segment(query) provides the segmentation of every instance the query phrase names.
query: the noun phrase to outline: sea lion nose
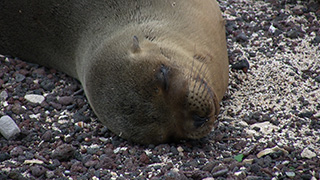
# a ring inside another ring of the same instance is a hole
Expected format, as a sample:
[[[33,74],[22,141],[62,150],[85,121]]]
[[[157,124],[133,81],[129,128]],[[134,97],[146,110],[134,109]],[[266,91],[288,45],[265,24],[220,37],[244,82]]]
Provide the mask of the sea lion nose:
[[[208,117],[202,117],[197,114],[193,114],[192,117],[194,121],[194,123],[193,123],[196,128],[200,127],[204,124],[209,121],[210,118]]]

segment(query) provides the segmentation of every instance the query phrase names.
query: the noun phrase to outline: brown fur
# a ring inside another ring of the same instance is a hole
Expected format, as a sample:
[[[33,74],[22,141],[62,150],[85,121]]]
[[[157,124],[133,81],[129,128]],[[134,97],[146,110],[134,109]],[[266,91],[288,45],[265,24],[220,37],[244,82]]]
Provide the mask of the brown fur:
[[[151,143],[155,144],[189,138],[196,139],[204,136],[210,132],[219,110],[219,104],[226,90],[228,82],[228,65],[224,24],[218,5],[215,0],[140,0],[132,1],[120,0],[100,1],[76,0],[72,1],[44,0],[23,1],[15,0],[1,0],[0,5],[2,9],[0,15],[0,53],[6,55],[12,55],[29,61],[56,68],[78,79],[82,84],[90,104],[100,120],[110,129],[121,137],[140,143],[146,144]]]

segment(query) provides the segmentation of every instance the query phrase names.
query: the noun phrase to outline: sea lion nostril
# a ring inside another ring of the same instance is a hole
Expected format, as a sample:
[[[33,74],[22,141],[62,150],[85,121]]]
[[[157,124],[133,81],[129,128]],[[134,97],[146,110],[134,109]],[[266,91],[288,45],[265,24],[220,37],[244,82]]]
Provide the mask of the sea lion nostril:
[[[209,121],[209,117],[200,117],[199,115],[195,114],[193,114],[192,117],[194,121],[194,126],[197,128],[201,126],[205,123]]]
[[[169,76],[168,78],[169,70],[170,70],[169,67],[166,66],[162,64],[160,70],[160,72],[158,76],[159,79],[162,84],[164,90],[167,91],[169,87]]]

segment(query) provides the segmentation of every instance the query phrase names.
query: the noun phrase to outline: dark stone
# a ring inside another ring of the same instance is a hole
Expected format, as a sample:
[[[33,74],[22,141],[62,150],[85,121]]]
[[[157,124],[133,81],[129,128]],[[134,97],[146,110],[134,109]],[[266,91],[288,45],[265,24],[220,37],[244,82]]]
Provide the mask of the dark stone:
[[[320,83],[320,75],[316,77],[315,76],[315,81],[319,83]]]
[[[78,112],[80,111],[76,112],[73,116],[75,122],[80,122],[81,121],[87,123],[89,123],[91,121],[89,117],[87,116],[85,116],[81,113],[83,112]]]
[[[142,153],[139,158],[139,161],[144,164],[149,164],[150,160],[150,158],[144,153]]]
[[[312,179],[312,175],[310,174],[302,174],[301,177],[303,180],[308,180]]]
[[[254,129],[253,130],[257,131],[258,133],[261,129],[261,128],[256,126],[252,128]]]
[[[250,171],[254,173],[256,173],[260,172],[261,168],[258,164],[254,163],[256,164],[252,164],[250,167]]]
[[[228,168],[224,167],[215,167],[211,172],[213,177],[216,177],[214,178],[219,177],[225,175],[229,172]]]
[[[55,84],[51,81],[47,79],[43,80],[40,84],[41,87],[47,91],[51,91],[55,88]]]
[[[292,29],[288,32],[287,33],[286,35],[288,35],[286,36],[292,39],[298,38],[298,31],[294,29]]]
[[[250,66],[248,61],[246,59],[242,59],[244,60],[241,60],[231,65],[231,68],[237,70],[244,70],[242,71],[247,72],[247,70],[248,70]]]
[[[51,130],[48,130],[42,135],[41,139],[46,142],[47,142],[51,141],[52,137],[52,131]]]
[[[60,161],[65,161],[70,159],[74,156],[75,150],[75,148],[71,145],[67,144],[63,144],[56,148],[52,154],[52,158],[57,159]]]
[[[320,42],[320,36],[316,36],[312,41],[312,43],[317,44],[319,44]]]
[[[169,180],[177,180],[175,179],[184,180],[188,180],[188,179],[182,172],[178,171],[178,172],[174,170],[171,170],[165,174],[163,178]]]
[[[209,162],[203,166],[201,167],[201,171],[202,170],[206,171],[211,172],[213,168],[219,164],[220,163],[216,161],[213,161]]]
[[[242,32],[240,33],[236,36],[236,41],[240,42],[244,42],[248,41],[249,38],[248,37],[245,33]]]
[[[50,105],[55,109],[60,110],[62,108],[61,104],[53,102],[49,102]]]
[[[10,172],[9,173],[8,175],[9,179],[18,180],[27,180],[27,178],[23,177],[23,175],[19,172],[15,170],[14,170]]]
[[[112,138],[112,144],[114,147],[118,147],[121,143],[121,141],[119,137],[117,136],[116,136]]]
[[[114,169],[116,166],[116,164],[115,164],[113,159],[109,157],[106,156],[102,156],[100,159],[100,160],[99,164],[100,168],[107,169]]]
[[[299,117],[304,118],[309,118],[313,116],[313,112],[307,111],[308,112],[303,112],[298,114]]]
[[[18,115],[23,114],[25,111],[19,103],[15,103],[12,108],[12,112]]]
[[[254,52],[249,52],[249,56],[251,57],[255,57],[256,55],[256,53]]]
[[[261,112],[255,112],[252,114],[252,118],[253,118],[258,121],[260,120],[261,116]]]
[[[0,156],[0,162],[10,159],[12,157],[7,153],[1,153]]]
[[[23,154],[23,150],[20,146],[16,146],[18,147],[14,147],[10,152],[10,155],[13,156],[18,156]]]
[[[172,146],[171,145],[170,149],[173,155],[178,155],[179,153],[176,147]]]
[[[68,105],[72,104],[74,100],[72,96],[63,96],[58,98],[58,102],[63,105]]]
[[[43,175],[48,170],[42,166],[36,165],[37,166],[33,166],[29,169],[31,170],[31,174],[36,177],[39,177]]]

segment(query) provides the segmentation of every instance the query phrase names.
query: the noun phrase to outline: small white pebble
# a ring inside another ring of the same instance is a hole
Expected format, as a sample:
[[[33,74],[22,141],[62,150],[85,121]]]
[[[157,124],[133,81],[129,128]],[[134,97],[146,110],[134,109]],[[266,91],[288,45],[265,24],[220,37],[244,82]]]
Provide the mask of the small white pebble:
[[[40,104],[45,100],[45,97],[41,95],[35,94],[28,94],[24,96],[25,99],[30,102]]]
[[[312,152],[307,146],[301,153],[301,157],[310,159],[314,157],[316,157],[316,153]]]
[[[24,164],[43,164],[44,162],[40,160],[36,159],[31,159],[33,160],[26,160],[25,159]]]
[[[3,103],[3,107],[7,107],[8,106],[8,102],[6,101],[4,102]]]
[[[7,139],[8,139],[21,132],[20,131],[20,130],[18,126],[17,125],[10,116],[5,115],[0,118],[0,133]]]
[[[36,114],[32,114],[28,116],[31,118],[34,119],[39,119],[40,115],[40,113]]]

